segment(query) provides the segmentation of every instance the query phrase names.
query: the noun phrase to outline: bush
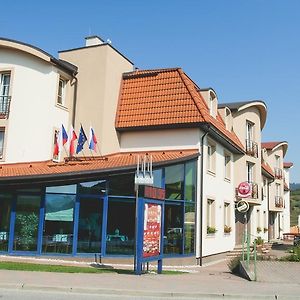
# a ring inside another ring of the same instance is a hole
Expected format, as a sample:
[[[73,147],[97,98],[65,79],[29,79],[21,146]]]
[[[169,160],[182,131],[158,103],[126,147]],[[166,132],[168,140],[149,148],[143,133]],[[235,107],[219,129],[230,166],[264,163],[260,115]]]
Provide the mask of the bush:
[[[300,246],[296,246],[298,247],[293,247],[292,250],[292,254],[284,257],[280,258],[280,261],[298,262],[300,262]]]
[[[213,227],[207,226],[207,234],[213,234],[217,232],[215,231],[217,231],[215,227]]]
[[[258,237],[255,239],[256,245],[263,245],[264,241],[261,237]]]
[[[224,225],[224,233],[229,233],[233,230],[232,229],[230,226]]]

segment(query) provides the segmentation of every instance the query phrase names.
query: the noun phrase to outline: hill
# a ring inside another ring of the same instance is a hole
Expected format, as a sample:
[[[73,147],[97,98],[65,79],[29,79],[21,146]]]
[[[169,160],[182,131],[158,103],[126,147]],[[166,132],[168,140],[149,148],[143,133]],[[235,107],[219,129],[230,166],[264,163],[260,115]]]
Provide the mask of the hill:
[[[291,195],[290,200],[291,198],[290,204],[291,222],[291,226],[298,225],[298,215],[300,215],[300,186],[299,189],[295,190],[291,190]]]
[[[300,183],[290,183],[290,189],[291,191],[298,190],[300,189]]]

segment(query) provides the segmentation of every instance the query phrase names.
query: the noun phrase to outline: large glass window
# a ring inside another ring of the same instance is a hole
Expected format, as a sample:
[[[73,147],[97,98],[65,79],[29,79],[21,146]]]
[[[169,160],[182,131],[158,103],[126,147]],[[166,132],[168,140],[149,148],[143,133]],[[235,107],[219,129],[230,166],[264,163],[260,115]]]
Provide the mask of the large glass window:
[[[110,195],[121,196],[134,196],[134,175],[135,174],[131,173],[129,174],[117,175],[109,177],[109,193]]]
[[[184,232],[185,234],[184,239],[184,243],[185,247],[184,248],[185,254],[192,253],[194,252],[195,236],[195,204],[190,204],[186,204],[185,207],[184,226]]]
[[[7,194],[0,194],[0,251],[8,251],[8,247],[10,223],[10,215],[12,202],[12,198],[11,195]]]
[[[79,183],[78,186],[78,193],[81,194],[87,194],[104,195],[106,192],[106,180],[97,180],[99,181],[87,182]]]
[[[165,205],[165,212],[164,235],[164,254],[182,254],[183,232],[183,203],[176,203],[172,204],[167,202]]]
[[[84,197],[80,197],[80,207],[79,216],[78,233],[77,252],[82,253],[96,253],[101,252],[102,223],[103,211],[103,203],[102,199],[98,198]]]
[[[155,169],[157,170],[153,170],[153,177],[154,181],[153,186],[155,187],[162,188],[162,185],[163,181],[162,183],[163,170],[161,169]]]
[[[165,183],[166,195],[166,199],[183,199],[184,175],[184,167],[183,163],[178,165],[170,166],[165,168]]]
[[[106,254],[132,255],[134,252],[135,223],[135,199],[127,199],[109,198],[108,208],[107,223],[106,250]]]
[[[72,253],[73,235],[74,209],[75,200],[76,196],[69,194],[46,194],[45,209],[45,221],[44,225],[43,248],[43,252],[66,253]]]
[[[4,140],[5,132],[5,128],[0,128],[0,159],[2,159],[4,154]]]
[[[191,201],[195,201],[196,197],[196,164],[193,160],[193,162],[186,163],[185,172],[185,195],[184,199],[187,200]]]
[[[20,195],[17,197],[16,210],[15,224],[14,235],[14,240],[13,249],[17,251],[36,251],[37,249],[38,228],[39,220],[39,216],[40,202],[41,198],[40,196],[26,195]]]

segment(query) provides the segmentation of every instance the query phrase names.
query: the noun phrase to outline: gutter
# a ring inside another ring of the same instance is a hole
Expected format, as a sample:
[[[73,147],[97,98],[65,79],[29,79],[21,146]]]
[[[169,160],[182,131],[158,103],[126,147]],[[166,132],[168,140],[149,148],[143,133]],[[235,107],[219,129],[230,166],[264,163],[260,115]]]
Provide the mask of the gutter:
[[[76,73],[75,75],[74,73],[73,78],[76,81],[73,83],[74,87],[73,102],[72,118],[71,121],[73,128],[75,127],[76,108],[77,102],[77,92],[78,84],[78,80],[76,76]]]
[[[199,202],[200,208],[200,230],[199,234],[200,244],[200,250],[199,257],[196,257],[197,262],[201,267],[203,264],[203,204],[204,198],[203,191],[204,171],[203,163],[204,159],[203,151],[204,147],[204,139],[209,133],[211,129],[211,127],[209,123],[206,128],[206,132],[202,135],[201,140],[201,161],[200,180],[200,204]],[[196,231],[196,236],[198,236],[198,234]],[[197,213],[198,209],[196,209]]]

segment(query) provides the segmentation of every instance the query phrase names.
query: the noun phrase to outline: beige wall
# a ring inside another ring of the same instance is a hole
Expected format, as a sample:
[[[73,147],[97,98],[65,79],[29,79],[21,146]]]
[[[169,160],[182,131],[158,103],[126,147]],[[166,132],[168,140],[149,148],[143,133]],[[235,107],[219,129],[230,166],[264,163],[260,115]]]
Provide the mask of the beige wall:
[[[87,134],[90,126],[92,125],[95,131],[98,140],[98,144],[100,148],[101,154],[105,154],[119,151],[119,143],[117,134],[115,130],[115,118],[118,101],[122,73],[132,71],[133,65],[110,46],[110,45],[105,44],[97,46],[80,48],[59,53],[60,58],[70,62],[78,67],[78,73],[77,77],[78,81],[75,129],[78,131],[81,122]]]

